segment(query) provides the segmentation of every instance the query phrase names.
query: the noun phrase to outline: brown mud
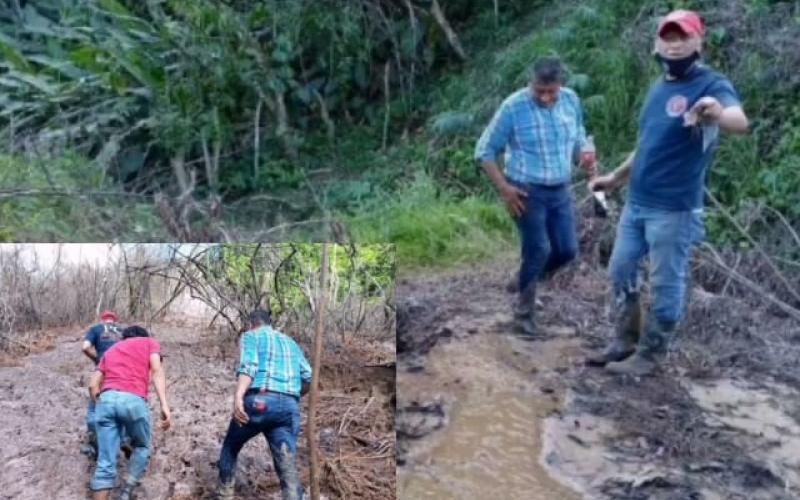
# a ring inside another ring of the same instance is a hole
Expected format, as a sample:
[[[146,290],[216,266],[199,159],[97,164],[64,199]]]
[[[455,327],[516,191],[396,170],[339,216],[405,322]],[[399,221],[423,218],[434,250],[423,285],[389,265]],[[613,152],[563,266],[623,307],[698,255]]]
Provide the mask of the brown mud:
[[[735,299],[693,288],[687,317],[661,371],[651,378],[618,377],[584,364],[585,356],[600,349],[610,336],[607,280],[603,271],[583,260],[540,287],[539,323],[546,331],[545,339],[527,342],[511,334],[511,295],[505,289],[516,262],[507,258],[493,264],[401,280],[398,291],[398,499],[508,498],[513,499],[800,499],[800,367],[800,325]]]

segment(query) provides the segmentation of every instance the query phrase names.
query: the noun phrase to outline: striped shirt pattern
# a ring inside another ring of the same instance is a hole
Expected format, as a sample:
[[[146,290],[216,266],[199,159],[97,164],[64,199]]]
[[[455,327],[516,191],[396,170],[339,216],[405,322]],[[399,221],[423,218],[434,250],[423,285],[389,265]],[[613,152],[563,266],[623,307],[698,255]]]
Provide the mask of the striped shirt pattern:
[[[476,144],[475,159],[481,161],[496,160],[501,153],[505,153],[505,175],[515,182],[540,184],[552,186],[567,183],[571,178],[571,167],[578,150],[586,138],[581,105],[577,94],[570,88],[562,87],[556,102],[551,109],[540,105],[535,101],[531,88],[527,87],[515,92],[503,102]]]
[[[237,374],[243,374],[252,378],[251,388],[265,388],[269,391],[283,393],[300,397],[302,382],[310,382],[312,374],[311,368],[302,350],[295,341],[286,335],[268,326],[263,326],[256,329],[245,332],[240,340],[240,361]]]

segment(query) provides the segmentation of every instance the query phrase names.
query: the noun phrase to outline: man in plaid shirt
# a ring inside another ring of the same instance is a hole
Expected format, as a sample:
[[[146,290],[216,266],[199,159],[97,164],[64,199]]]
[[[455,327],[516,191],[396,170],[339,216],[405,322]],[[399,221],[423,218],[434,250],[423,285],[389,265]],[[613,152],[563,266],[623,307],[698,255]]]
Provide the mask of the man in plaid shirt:
[[[573,204],[569,188],[572,168],[586,137],[580,100],[574,91],[563,86],[565,71],[560,59],[549,57],[537,61],[532,68],[529,85],[506,98],[477,142],[475,157],[480,162],[500,193],[517,225],[521,238],[521,262],[518,287],[519,297],[514,312],[516,330],[525,337],[534,338],[537,332],[534,315],[537,280],[545,278],[574,259],[578,250]],[[590,175],[594,174],[595,164],[591,162],[582,165]],[[501,172],[498,161],[503,152],[505,172]]]
[[[240,343],[241,350],[240,361],[237,371],[238,381],[235,395],[233,416],[223,443],[219,463],[219,499],[232,499],[234,494],[234,481],[237,456],[245,443],[258,434],[263,433],[268,442],[284,499],[301,500],[303,496],[303,487],[300,482],[296,464],[297,441],[301,422],[299,400],[309,390],[312,373],[311,368],[302,350],[294,340],[272,328],[270,312],[255,309],[250,315],[251,329],[243,334]]]

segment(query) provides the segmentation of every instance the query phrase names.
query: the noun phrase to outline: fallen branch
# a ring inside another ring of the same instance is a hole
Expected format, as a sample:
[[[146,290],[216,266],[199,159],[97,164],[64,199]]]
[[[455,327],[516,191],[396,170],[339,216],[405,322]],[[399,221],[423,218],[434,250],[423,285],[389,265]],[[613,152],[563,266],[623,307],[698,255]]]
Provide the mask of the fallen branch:
[[[713,259],[705,255],[701,254],[701,258],[725,272],[736,281],[765,299],[796,320],[800,321],[800,311],[783,301],[779,299],[769,292],[727,265],[717,251],[709,244],[704,242],[701,246],[705,249],[713,256]]]

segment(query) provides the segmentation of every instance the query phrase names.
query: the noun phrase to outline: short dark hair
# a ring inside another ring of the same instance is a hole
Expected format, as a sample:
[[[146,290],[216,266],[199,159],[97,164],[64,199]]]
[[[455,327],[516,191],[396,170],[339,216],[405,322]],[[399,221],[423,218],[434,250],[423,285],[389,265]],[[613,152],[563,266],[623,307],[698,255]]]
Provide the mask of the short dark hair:
[[[271,317],[271,312],[263,309],[257,309],[252,311],[249,315],[249,320],[251,324],[262,323],[270,326],[272,322]]]
[[[559,57],[545,57],[538,60],[531,66],[530,73],[530,81],[546,85],[556,83],[563,84],[566,78],[566,69]]]
[[[125,328],[122,332],[122,338],[124,339],[136,337],[149,337],[150,335],[148,331],[143,327],[137,325],[133,325]]]

